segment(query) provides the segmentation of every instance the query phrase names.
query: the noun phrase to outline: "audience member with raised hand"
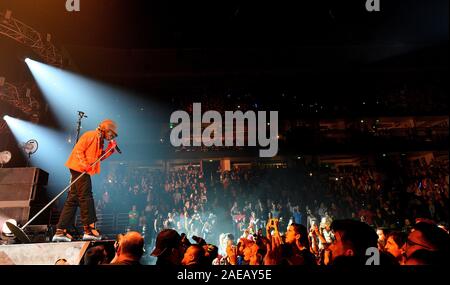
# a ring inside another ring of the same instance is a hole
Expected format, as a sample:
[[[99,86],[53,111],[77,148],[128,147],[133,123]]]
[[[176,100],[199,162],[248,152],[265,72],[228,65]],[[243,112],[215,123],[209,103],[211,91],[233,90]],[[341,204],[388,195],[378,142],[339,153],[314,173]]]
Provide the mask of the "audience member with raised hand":
[[[278,219],[270,219],[266,225],[266,229],[267,237],[269,241],[266,245],[266,250],[267,248],[266,254],[264,258],[264,265],[276,265],[280,264],[282,257],[282,249],[281,245],[283,244],[278,228]]]

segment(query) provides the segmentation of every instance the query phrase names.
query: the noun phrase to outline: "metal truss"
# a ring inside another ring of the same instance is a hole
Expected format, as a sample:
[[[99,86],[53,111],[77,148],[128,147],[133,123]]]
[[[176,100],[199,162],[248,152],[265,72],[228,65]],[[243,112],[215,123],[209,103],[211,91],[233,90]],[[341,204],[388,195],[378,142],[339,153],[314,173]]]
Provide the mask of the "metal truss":
[[[31,89],[25,84],[21,86],[17,86],[11,83],[5,82],[0,88],[0,99],[19,109],[23,112],[28,115],[34,115],[38,112],[40,108],[40,104],[31,94]]]
[[[39,121],[40,103],[31,95],[34,85],[30,84],[23,84],[19,86],[5,81],[0,78],[0,100],[8,103],[12,106],[20,110],[24,113],[29,116],[31,122],[38,123]],[[5,122],[2,119],[0,122],[0,133],[2,133],[6,126]]]
[[[4,133],[3,132],[6,128],[6,122],[4,120],[0,120],[0,134]]]
[[[38,31],[18,20],[12,17],[12,12],[8,10],[5,12],[0,11],[0,36],[5,36],[15,41],[28,47],[32,50],[46,63],[61,68],[63,65],[63,56],[51,42],[51,38],[49,34],[44,38]],[[40,106],[39,101],[30,94],[35,94],[36,88],[36,83],[20,83],[14,84],[10,82],[6,82],[5,78],[0,77],[0,101],[8,102],[12,106],[20,110],[24,113],[29,116],[30,120],[35,123],[39,122]],[[0,134],[6,129],[6,124],[0,117]]]
[[[14,84],[6,82],[4,78],[0,78],[0,100],[8,103],[12,106],[20,110],[29,117],[30,120],[35,123],[38,123],[39,119],[40,107],[40,102],[34,98],[31,94],[36,92],[32,92],[36,85],[34,83]],[[0,134],[5,129],[6,125],[0,119]]]
[[[31,27],[12,17],[12,12],[8,10],[5,12],[0,12],[0,35],[8,37],[16,41],[29,47],[37,54],[48,64],[59,67],[63,67],[63,56],[50,41],[51,37],[48,34],[44,40],[42,35]]]

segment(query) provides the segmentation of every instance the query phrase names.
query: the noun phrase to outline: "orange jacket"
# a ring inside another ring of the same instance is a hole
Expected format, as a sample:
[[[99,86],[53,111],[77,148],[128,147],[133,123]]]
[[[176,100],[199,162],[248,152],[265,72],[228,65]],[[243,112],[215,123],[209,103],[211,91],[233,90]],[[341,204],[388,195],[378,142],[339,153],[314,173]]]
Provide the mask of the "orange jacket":
[[[96,161],[102,154],[103,150],[101,144],[103,139],[99,130],[91,130],[83,134],[73,149],[65,165],[70,169],[80,172],[84,172],[86,167]],[[100,173],[100,162],[99,162],[93,166],[91,171],[87,174],[94,175]]]

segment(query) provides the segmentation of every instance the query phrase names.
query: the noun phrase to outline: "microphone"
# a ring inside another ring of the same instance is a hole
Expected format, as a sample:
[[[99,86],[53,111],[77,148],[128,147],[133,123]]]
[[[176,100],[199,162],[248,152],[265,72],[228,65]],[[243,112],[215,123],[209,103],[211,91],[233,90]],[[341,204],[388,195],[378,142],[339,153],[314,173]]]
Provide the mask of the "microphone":
[[[117,144],[115,147],[115,149],[119,154],[123,154],[122,153],[119,147],[118,146]],[[112,141],[114,141],[113,139]]]
[[[79,115],[79,116],[83,118],[83,117],[86,118],[88,117],[84,115],[86,114],[82,111],[78,111]]]

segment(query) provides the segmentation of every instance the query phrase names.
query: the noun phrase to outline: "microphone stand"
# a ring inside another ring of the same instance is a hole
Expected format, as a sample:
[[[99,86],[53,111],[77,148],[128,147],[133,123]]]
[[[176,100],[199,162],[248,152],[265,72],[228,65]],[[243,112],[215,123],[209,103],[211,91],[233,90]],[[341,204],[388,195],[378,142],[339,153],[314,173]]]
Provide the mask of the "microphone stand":
[[[26,168],[27,167],[28,168],[30,164],[31,154],[32,153],[28,153],[27,164]]]
[[[74,148],[79,139],[81,127],[81,121],[83,118],[87,118],[87,117],[83,111],[78,111],[78,115],[77,128],[77,134],[76,139],[74,143]],[[73,217],[71,224],[73,225],[71,226],[76,233],[76,234],[80,234],[79,233],[75,225],[75,221]]]
[[[81,126],[81,122],[82,118],[87,118],[87,116],[85,116],[85,113],[81,111],[78,111],[79,119],[78,117],[77,126],[77,133],[76,140],[74,144],[74,145],[78,142],[80,133]]]

